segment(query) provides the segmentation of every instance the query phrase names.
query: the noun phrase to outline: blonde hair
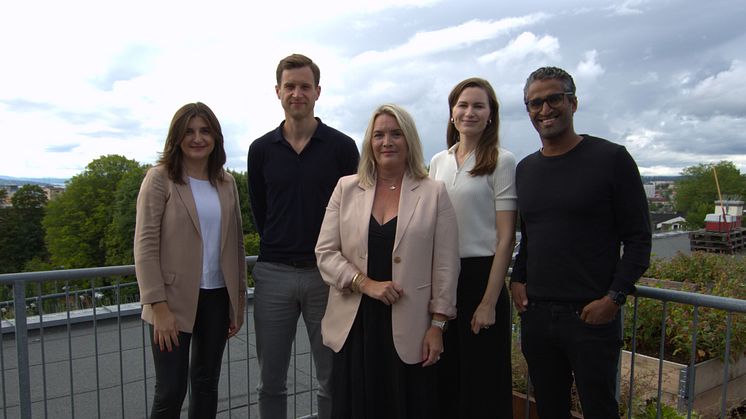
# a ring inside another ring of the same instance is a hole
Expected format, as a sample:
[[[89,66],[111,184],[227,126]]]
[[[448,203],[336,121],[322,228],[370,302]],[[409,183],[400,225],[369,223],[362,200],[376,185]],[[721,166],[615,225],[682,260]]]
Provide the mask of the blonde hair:
[[[385,114],[392,116],[397,122],[404,136],[408,148],[408,152],[406,164],[406,173],[416,179],[422,179],[427,177],[427,173],[422,152],[422,147],[414,120],[410,114],[400,106],[392,104],[384,104],[377,108],[370,119],[365,133],[360,161],[358,169],[358,175],[360,183],[365,186],[374,186],[376,177],[376,165],[371,142],[373,134],[375,120],[379,116]]]

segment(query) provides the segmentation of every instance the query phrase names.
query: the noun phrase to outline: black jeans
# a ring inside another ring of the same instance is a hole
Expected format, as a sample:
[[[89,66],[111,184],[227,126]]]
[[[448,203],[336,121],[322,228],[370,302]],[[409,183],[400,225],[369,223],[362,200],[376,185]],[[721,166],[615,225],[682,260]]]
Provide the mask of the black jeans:
[[[529,373],[535,390],[539,417],[543,419],[567,419],[570,414],[570,390],[574,376],[585,419],[602,419],[619,418],[616,391],[617,368],[621,346],[621,316],[619,312],[612,322],[602,325],[590,325],[581,320],[579,316],[583,306],[569,303],[530,302],[527,311],[521,313],[521,347],[529,367]]]
[[[150,419],[178,419],[187,389],[188,377],[191,384],[188,418],[216,418],[218,387],[223,352],[226,344],[229,322],[229,300],[226,288],[217,289],[200,289],[196,318],[192,333],[179,332],[179,347],[173,347],[173,351],[161,350],[155,342],[151,343],[156,373],[155,393]],[[152,342],[153,328],[151,324],[150,329]],[[190,342],[191,344],[191,363],[190,360]]]

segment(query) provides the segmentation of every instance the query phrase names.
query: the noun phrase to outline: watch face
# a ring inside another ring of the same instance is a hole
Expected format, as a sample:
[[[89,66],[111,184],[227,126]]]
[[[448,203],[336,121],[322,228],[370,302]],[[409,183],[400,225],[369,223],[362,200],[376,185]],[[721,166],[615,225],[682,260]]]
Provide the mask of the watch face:
[[[624,293],[615,291],[609,291],[608,296],[612,299],[614,303],[620,306],[625,304],[626,300],[626,296]]]

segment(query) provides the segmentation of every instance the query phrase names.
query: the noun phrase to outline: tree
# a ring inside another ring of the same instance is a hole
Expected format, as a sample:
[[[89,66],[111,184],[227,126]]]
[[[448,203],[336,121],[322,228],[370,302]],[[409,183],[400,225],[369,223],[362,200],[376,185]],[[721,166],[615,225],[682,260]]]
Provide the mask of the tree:
[[[134,264],[133,245],[136,215],[136,203],[141,183],[149,166],[143,166],[132,170],[124,175],[121,179],[114,195],[112,219],[106,230],[105,240],[106,248],[106,265],[127,265]]]
[[[686,220],[689,225],[701,228],[704,224],[705,215],[714,211],[714,201],[719,200],[713,169],[716,170],[721,192],[725,200],[729,196],[746,197],[746,176],[742,175],[733,163],[728,161],[722,161],[718,163],[705,163],[685,168],[682,172],[683,178],[676,183],[676,193],[675,202],[676,210],[685,213]]]
[[[26,184],[21,187],[11,198],[12,207],[19,209],[40,209],[45,207],[47,203],[47,196],[43,189],[37,185]]]
[[[135,161],[118,155],[101,156],[89,164],[82,174],[76,175],[67,182],[66,189],[58,198],[50,202],[44,222],[47,231],[46,236],[52,266],[63,266],[69,268],[104,266],[106,262],[106,254],[105,237],[107,228],[112,220],[117,188],[123,177],[129,172],[140,169],[140,165]]]
[[[242,228],[244,234],[256,233],[256,229],[254,225],[253,214],[249,203],[248,188],[248,177],[246,172],[236,172],[231,170],[227,170],[234,178],[236,182],[239,195],[242,218]]]
[[[42,223],[47,202],[46,194],[40,186],[27,184],[21,187],[11,198],[12,208],[4,209],[0,215],[0,236],[0,272],[19,272],[24,270],[24,265],[33,258],[46,259],[46,249],[44,239],[44,229]]]

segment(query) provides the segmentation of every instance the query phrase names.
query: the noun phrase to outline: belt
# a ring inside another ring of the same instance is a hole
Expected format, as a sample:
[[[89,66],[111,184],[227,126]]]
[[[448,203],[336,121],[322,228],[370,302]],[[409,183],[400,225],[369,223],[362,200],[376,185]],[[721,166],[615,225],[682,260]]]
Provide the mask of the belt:
[[[529,308],[549,310],[553,312],[580,312],[587,305],[586,303],[568,302],[544,301],[529,301]]]
[[[316,260],[289,261],[284,260],[275,262],[278,263],[296,268],[301,269],[316,268],[317,264]]]

